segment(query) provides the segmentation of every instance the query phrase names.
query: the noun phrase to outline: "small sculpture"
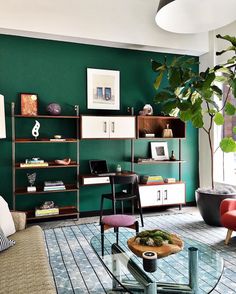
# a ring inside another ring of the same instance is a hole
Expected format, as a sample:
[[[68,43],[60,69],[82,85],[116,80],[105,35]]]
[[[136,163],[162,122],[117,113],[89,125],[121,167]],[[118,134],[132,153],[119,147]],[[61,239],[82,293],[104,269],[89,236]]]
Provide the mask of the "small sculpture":
[[[169,129],[169,124],[167,124],[166,127],[166,129],[163,129],[162,136],[164,138],[172,138],[173,136],[173,134],[172,129]]]
[[[176,159],[174,153],[174,151],[172,150],[170,158],[171,161],[175,161]]]
[[[36,141],[39,135],[40,123],[36,120],[35,119],[35,124],[32,130],[32,134],[34,137]]]
[[[66,159],[63,159],[59,160],[61,159],[55,160],[56,165],[57,164],[62,165],[69,165],[71,161],[71,159],[69,158],[64,158]]]
[[[49,114],[52,115],[60,115],[61,113],[61,106],[59,104],[55,103],[50,103],[47,107],[46,109]]]
[[[48,209],[56,207],[55,206],[53,201],[45,201],[43,205],[39,207],[41,208],[39,209]]]
[[[36,187],[34,186],[36,178],[36,173],[32,173],[32,174],[27,173],[27,178],[30,185],[30,186],[27,187],[27,191],[30,192],[34,192],[36,191]]]
[[[144,109],[140,111],[139,114],[140,115],[153,115],[153,109],[151,105],[150,104],[146,104],[143,108]]]

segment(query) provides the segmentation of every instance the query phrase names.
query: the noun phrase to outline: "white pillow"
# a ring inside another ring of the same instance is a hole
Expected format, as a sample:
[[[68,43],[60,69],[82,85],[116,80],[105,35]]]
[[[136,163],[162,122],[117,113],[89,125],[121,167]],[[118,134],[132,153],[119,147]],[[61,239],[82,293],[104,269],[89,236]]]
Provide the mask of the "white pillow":
[[[1,227],[4,234],[7,238],[10,235],[14,234],[16,231],[13,219],[9,209],[8,204],[3,198],[3,197],[0,196],[0,227]]]

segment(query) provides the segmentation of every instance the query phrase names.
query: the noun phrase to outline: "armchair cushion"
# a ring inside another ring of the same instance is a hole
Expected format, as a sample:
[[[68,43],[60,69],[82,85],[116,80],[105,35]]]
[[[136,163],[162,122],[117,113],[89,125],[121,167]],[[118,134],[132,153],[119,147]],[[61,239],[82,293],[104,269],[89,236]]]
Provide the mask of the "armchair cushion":
[[[4,234],[7,238],[10,235],[14,234],[16,231],[12,216],[9,209],[8,204],[3,198],[3,197],[0,196],[0,227],[1,227]]]
[[[24,229],[25,229],[26,225],[26,214],[25,212],[11,211],[11,213],[14,223],[16,231],[20,231]]]
[[[226,199],[225,199],[221,202],[220,209],[220,214],[221,216],[227,212],[227,211],[236,210],[236,199],[228,198]]]

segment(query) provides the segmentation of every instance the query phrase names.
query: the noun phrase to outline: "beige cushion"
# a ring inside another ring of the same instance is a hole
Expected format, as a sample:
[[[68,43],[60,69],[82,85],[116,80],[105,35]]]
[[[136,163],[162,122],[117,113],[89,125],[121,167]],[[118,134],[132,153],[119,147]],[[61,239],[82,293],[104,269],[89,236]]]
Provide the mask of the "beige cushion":
[[[15,245],[7,250],[0,253],[0,294],[52,294],[56,293],[55,287],[52,276],[46,253],[42,229],[38,226],[33,226],[16,233],[9,238],[16,241]]]
[[[4,197],[0,196],[0,227],[2,228],[3,232],[7,238],[10,235],[14,234],[16,231],[12,216],[9,209],[8,204],[3,198]]]

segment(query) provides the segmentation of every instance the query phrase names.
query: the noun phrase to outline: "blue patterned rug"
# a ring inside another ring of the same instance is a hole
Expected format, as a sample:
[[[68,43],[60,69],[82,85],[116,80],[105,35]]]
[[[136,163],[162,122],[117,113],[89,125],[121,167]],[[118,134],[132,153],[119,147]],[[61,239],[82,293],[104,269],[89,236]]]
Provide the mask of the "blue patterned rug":
[[[94,294],[107,293],[112,287],[112,280],[103,267],[90,245],[90,241],[93,236],[100,233],[100,226],[96,223],[85,224],[46,229],[44,230],[45,240],[47,246],[49,259],[58,293],[61,294],[73,293],[80,294],[85,294],[89,293]],[[227,294],[236,293],[236,240],[233,240],[229,246],[225,246],[223,241],[226,234],[226,228],[217,228],[206,225],[198,214],[189,214],[173,214],[157,216],[145,217],[145,229],[159,228],[176,233],[182,237],[196,239],[210,246],[219,252],[224,259],[225,265],[223,276],[218,284],[212,293],[217,294],[222,293]]]

